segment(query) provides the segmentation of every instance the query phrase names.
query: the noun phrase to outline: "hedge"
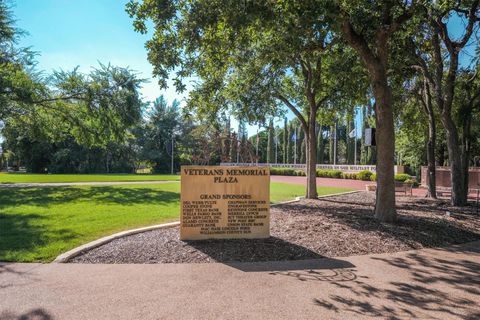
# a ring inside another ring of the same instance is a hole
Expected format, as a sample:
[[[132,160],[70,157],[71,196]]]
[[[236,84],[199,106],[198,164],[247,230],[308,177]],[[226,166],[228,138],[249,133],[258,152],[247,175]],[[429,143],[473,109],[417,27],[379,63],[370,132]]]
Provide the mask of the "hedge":
[[[364,170],[357,173],[353,173],[343,172],[339,170],[316,170],[316,176],[318,177],[342,179],[348,179],[368,181],[377,181],[377,175],[368,170]],[[305,176],[306,174],[304,170],[298,170],[287,168],[270,168],[270,175],[296,176]],[[395,181],[404,182],[412,180],[411,176],[407,174],[396,174],[394,177]]]
[[[411,176],[407,174],[396,174],[394,177],[395,181],[401,182],[405,182],[407,180],[411,180]]]
[[[357,175],[359,180],[366,181],[370,181],[373,174],[371,171],[367,170],[359,171]]]
[[[292,176],[296,176],[297,174],[296,170],[288,168],[270,168],[270,175],[275,175]]]
[[[348,179],[357,180],[358,178],[358,177],[357,173],[355,173],[343,172],[342,174],[342,178],[344,179]]]
[[[316,173],[317,177],[334,178],[338,178],[336,179],[342,178],[342,171],[338,170],[317,170]]]

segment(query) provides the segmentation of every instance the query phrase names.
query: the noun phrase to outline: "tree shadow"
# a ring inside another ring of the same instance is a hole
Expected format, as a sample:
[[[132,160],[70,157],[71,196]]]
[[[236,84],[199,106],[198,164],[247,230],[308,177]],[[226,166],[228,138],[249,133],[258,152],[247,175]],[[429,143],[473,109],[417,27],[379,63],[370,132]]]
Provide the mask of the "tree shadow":
[[[53,187],[31,188],[12,188],[0,190],[0,209],[11,206],[26,205],[46,207],[52,205],[69,203],[74,201],[83,200],[100,204],[118,204],[131,206],[138,204],[166,204],[178,201],[180,197],[178,192],[160,190],[147,187],[136,188],[105,186],[91,186],[89,187]]]
[[[346,261],[335,259],[328,259],[307,248],[284,240],[276,237],[270,237],[263,239],[216,239],[192,241],[184,241],[190,246],[208,256],[213,260],[235,268],[245,272],[277,271],[316,269],[351,268],[355,266]]]
[[[7,311],[0,313],[0,320],[52,320],[55,318],[48,311],[43,308],[36,308],[22,314],[17,314],[13,312]]]
[[[283,206],[298,215],[321,217],[328,218],[324,221],[342,224],[354,230],[359,231],[351,234],[359,236],[375,233],[381,237],[398,241],[413,249],[425,247],[438,247],[474,241],[480,239],[478,216],[473,213],[474,208],[452,208],[443,202],[438,203],[438,207],[432,207],[432,202],[415,199],[401,199],[397,205],[398,215],[398,221],[394,223],[385,223],[377,221],[373,214],[373,202],[371,198],[362,199],[357,195],[358,201],[353,201],[347,196],[340,196],[303,203],[294,203]],[[445,211],[452,212],[447,220]]]
[[[43,227],[41,222],[45,217],[38,214],[0,214],[0,224],[2,231],[0,234],[0,261],[12,261],[16,258],[9,258],[16,252],[30,252],[37,247],[41,247],[47,244],[54,239],[64,241],[68,241],[75,238],[76,234],[71,230],[64,228],[56,230],[51,230]],[[3,267],[3,271],[7,270]]]
[[[359,278],[346,285],[342,284],[342,288],[348,290],[348,294],[330,294],[326,299],[314,298],[314,304],[327,310],[342,314],[349,312],[363,316],[380,317],[391,319],[417,318],[440,319],[452,318],[465,319],[478,319],[480,313],[478,307],[480,299],[480,263],[473,261],[480,251],[477,247],[476,249],[467,249],[468,252],[475,253],[473,259],[454,259],[442,258],[442,253],[428,256],[418,252],[413,252],[401,257],[371,257],[371,259],[386,265],[394,281],[374,286]],[[401,272],[408,270],[407,279],[394,277],[397,269]]]

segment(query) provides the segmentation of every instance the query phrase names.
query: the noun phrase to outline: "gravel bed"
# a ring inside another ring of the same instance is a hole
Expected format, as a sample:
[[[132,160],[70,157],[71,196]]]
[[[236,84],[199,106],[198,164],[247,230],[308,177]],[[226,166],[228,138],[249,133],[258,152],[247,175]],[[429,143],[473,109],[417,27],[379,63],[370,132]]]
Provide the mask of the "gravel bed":
[[[412,197],[397,197],[397,205],[399,217],[398,222],[391,224],[378,222],[373,217],[374,193],[359,192],[314,200],[304,200],[271,208],[271,237],[267,239],[257,239],[186,241],[179,241],[179,227],[146,232],[118,239],[73,258],[70,262],[77,263],[186,263],[275,261],[312,259],[326,257],[337,257],[375,253],[385,253],[463,243],[480,239],[480,216],[476,214],[474,207],[454,208],[444,201]]]

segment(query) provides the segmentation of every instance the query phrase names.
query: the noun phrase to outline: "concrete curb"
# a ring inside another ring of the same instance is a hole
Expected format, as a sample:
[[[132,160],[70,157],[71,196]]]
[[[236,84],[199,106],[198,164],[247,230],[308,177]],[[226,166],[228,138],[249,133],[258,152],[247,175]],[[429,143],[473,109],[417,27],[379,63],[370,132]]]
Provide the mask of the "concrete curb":
[[[354,191],[349,191],[340,193],[332,194],[328,195],[318,196],[318,199],[326,198],[331,197],[343,195],[356,193],[361,192],[366,192],[363,190],[352,190]]]
[[[81,254],[86,251],[90,250],[105,244],[119,238],[143,232],[179,226],[181,222],[177,221],[174,222],[151,226],[129,230],[124,231],[98,239],[88,243],[75,248],[57,256],[53,263],[64,263],[73,258]]]
[[[174,222],[140,228],[129,230],[124,231],[98,239],[75,248],[57,256],[53,262],[54,263],[65,263],[69,260],[85,252],[110,242],[116,239],[135,234],[154,230],[175,227],[180,225],[180,221]],[[297,202],[305,197],[296,197],[296,199],[278,203],[272,204],[271,203],[270,207],[282,205]],[[318,197],[319,199],[329,197],[358,192],[362,192],[357,190],[358,191],[351,191],[347,192],[321,196]]]

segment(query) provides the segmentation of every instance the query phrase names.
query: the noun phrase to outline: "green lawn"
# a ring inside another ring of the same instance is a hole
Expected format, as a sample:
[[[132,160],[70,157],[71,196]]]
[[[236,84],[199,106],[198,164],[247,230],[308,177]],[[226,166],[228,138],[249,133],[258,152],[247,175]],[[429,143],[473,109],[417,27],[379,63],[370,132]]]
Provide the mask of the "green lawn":
[[[179,195],[180,183],[167,183],[155,185],[132,185],[30,188],[0,188],[0,261],[20,261],[25,262],[40,261],[45,262],[53,260],[59,254],[82,244],[119,231],[143,226],[179,220]],[[271,183],[271,201],[276,202],[288,200],[304,193],[305,186],[281,183]],[[348,189],[319,187],[319,194],[335,193],[347,191]]]
[[[180,180],[180,176],[176,175],[161,175],[139,174],[36,174],[14,173],[0,173],[0,183],[4,184],[9,183],[50,183],[73,182],[89,182],[136,181],[169,180],[176,181]]]

